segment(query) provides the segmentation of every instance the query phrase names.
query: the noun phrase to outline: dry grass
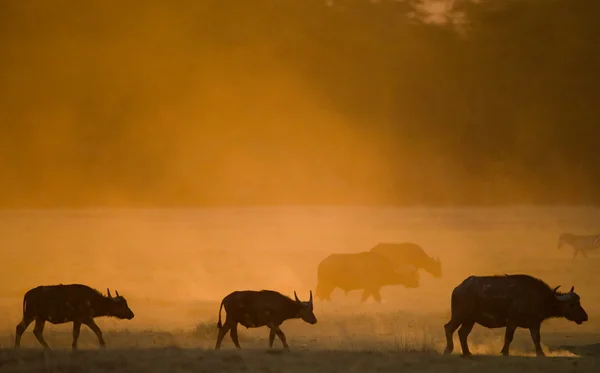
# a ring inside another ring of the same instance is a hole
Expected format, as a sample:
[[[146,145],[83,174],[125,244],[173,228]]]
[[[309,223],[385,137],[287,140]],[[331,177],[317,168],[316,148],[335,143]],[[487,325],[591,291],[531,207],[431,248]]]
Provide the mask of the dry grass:
[[[411,371],[597,371],[600,353],[600,293],[596,290],[600,276],[598,254],[588,259],[572,260],[570,250],[556,250],[556,238],[561,231],[593,232],[600,217],[600,210],[594,209],[373,209],[264,209],[68,212],[0,212],[0,262],[5,264],[0,273],[0,372],[135,372],[296,371],[300,372]],[[268,352],[267,329],[239,329],[243,351],[237,351],[227,336],[222,351],[214,351],[219,300],[231,290],[269,288],[291,295],[295,289],[301,298],[307,298],[309,289],[314,289],[316,264],[329,253],[364,250],[378,241],[410,240],[421,244],[432,254],[441,257],[445,277],[438,281],[423,273],[421,286],[413,291],[398,287],[383,288],[384,304],[359,304],[359,291],[346,296],[336,290],[331,303],[314,302],[318,323],[312,326],[295,319],[282,324],[292,350],[283,352],[279,341]],[[441,356],[444,345],[443,325],[448,319],[450,290],[469,274],[518,273],[538,275],[552,285],[575,286],[591,319],[581,327],[563,320],[550,320],[542,326],[542,341],[549,359],[536,359],[528,331],[517,330],[509,358],[499,357],[504,331],[476,327],[470,337],[471,350],[479,355],[472,359],[460,359],[458,342],[453,356]],[[20,352],[11,349],[15,326],[19,322],[22,294],[33,285],[82,281],[103,290],[113,286],[126,296],[137,317],[131,321],[98,319],[108,345],[107,351],[98,351],[95,336],[84,327],[80,340],[81,352],[70,353],[71,325],[60,326],[48,325],[44,334],[54,352],[43,354],[30,329],[24,335]]]

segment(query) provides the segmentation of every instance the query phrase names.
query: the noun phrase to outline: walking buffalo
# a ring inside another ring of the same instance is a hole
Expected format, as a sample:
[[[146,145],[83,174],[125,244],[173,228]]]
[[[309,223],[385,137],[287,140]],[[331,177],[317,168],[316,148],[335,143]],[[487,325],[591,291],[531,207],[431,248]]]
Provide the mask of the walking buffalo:
[[[541,346],[540,328],[543,321],[550,318],[565,318],[578,324],[588,321],[588,316],[580,303],[580,296],[574,292],[574,287],[567,293],[558,292],[559,285],[553,289],[543,281],[528,275],[517,274],[500,276],[470,276],[454,289],[451,296],[451,320],[444,326],[447,345],[445,349],[446,354],[453,352],[453,334],[460,325],[458,333],[463,355],[471,356],[467,342],[467,338],[475,323],[479,324],[487,328],[506,327],[504,345],[501,351],[502,355],[508,356],[510,345],[517,327],[529,329],[536,351],[537,356],[544,356]]]
[[[254,328],[266,326],[270,329],[269,340],[269,347],[272,348],[276,334],[283,343],[284,348],[289,349],[284,333],[279,326],[286,320],[299,318],[310,324],[317,324],[317,319],[313,312],[313,298],[311,290],[309,302],[300,301],[294,291],[295,300],[271,290],[264,290],[258,291],[246,290],[244,291],[235,291],[226,296],[222,301],[219,309],[218,334],[215,349],[219,349],[225,335],[229,330],[232,341],[237,348],[241,348],[238,338],[237,327],[238,323],[247,328]],[[226,319],[224,324],[221,323],[221,311],[224,306],[226,313]]]
[[[22,321],[16,326],[15,347],[19,348],[22,335],[30,324],[35,320],[35,324],[33,332],[38,341],[46,349],[50,349],[43,337],[43,332],[46,321],[55,324],[61,324],[73,321],[73,337],[72,348],[76,350],[81,325],[85,323],[96,335],[102,348],[106,346],[100,329],[93,318],[105,316],[131,320],[135,315],[129,307],[125,298],[115,291],[116,297],[112,297],[109,290],[107,289],[108,296],[104,296],[98,291],[82,284],[39,286],[26,292],[23,299],[23,314]]]
[[[385,256],[371,252],[363,252],[348,254],[331,254],[318,265],[317,272],[317,282],[316,295],[319,299],[330,300],[331,293],[338,287],[348,294],[349,291],[363,289],[361,302],[365,302],[372,295],[376,302],[381,303],[380,288],[387,285],[403,285],[408,288],[417,288],[419,284],[419,277],[416,268],[408,266],[403,270],[395,269],[393,265]]]

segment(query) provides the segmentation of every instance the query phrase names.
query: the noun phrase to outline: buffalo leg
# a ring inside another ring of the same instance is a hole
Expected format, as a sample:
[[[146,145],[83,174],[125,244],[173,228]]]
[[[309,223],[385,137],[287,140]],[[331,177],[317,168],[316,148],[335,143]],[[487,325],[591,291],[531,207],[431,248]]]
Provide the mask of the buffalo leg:
[[[43,333],[45,325],[45,320],[39,318],[35,320],[34,330],[33,332],[35,336],[39,342],[44,348],[48,350],[50,349],[48,345],[45,341],[43,337]]]
[[[73,329],[72,334],[73,338],[72,345],[72,349],[74,350],[78,348],[78,339],[80,334],[81,322],[79,321],[74,321],[73,324]]]
[[[24,316],[21,322],[16,326],[15,343],[15,348],[19,348],[20,346],[21,337],[28,327],[33,321],[34,320],[33,318]]]
[[[459,339],[461,344],[462,352],[463,356],[470,356],[472,355],[469,349],[467,341],[468,336],[472,330],[474,326],[474,322],[470,321],[466,322],[464,322],[458,331]]]
[[[102,332],[98,326],[94,321],[93,319],[85,322],[83,323],[88,326],[96,335],[98,339],[100,347],[105,349],[105,342],[103,338]]]
[[[276,334],[282,342],[285,349],[289,349],[289,347],[287,343],[286,338],[283,332],[278,325],[274,328]]]
[[[316,297],[321,300],[331,300],[331,295],[335,288],[335,287],[321,282],[317,284],[316,291]]]
[[[444,354],[448,354],[452,353],[454,349],[453,336],[453,335],[456,330],[461,324],[462,323],[456,321],[452,318],[448,323],[444,325],[445,332],[447,345],[444,351]]]
[[[374,292],[378,292],[378,289],[375,290],[371,289],[364,289],[360,300],[361,303],[365,303],[369,296],[373,296],[375,298]]]
[[[273,346],[274,341],[276,334],[273,328],[268,328],[270,329],[269,338],[269,348],[272,348]]]
[[[530,332],[536,351],[536,355],[539,356],[545,356],[545,354],[542,349],[541,347],[541,343],[540,326],[542,325],[538,325],[530,328]]]
[[[238,323],[236,323],[231,327],[230,332],[230,336],[235,346],[239,349],[241,348],[238,337]]]
[[[228,333],[232,326],[230,321],[226,320],[219,330],[215,347],[216,350],[220,349],[221,344],[225,335]]]
[[[510,345],[513,340],[515,331],[517,326],[513,323],[509,322],[506,327],[505,334],[505,338],[503,347],[501,351],[501,354],[505,356],[509,356],[509,351]]]
[[[371,294],[374,299],[377,303],[381,303],[382,301],[382,300],[379,289],[371,291]]]

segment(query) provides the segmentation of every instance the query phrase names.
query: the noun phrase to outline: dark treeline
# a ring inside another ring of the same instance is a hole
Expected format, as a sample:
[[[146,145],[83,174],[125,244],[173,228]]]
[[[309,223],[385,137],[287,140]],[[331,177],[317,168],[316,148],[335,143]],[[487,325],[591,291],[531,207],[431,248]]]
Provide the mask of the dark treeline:
[[[598,142],[600,135],[600,2],[596,0],[517,0],[455,1],[448,18],[428,16],[418,1],[338,0],[328,7],[325,0],[111,1],[0,1],[0,207],[111,205],[173,205],[342,203],[413,204],[600,203],[600,160]]]

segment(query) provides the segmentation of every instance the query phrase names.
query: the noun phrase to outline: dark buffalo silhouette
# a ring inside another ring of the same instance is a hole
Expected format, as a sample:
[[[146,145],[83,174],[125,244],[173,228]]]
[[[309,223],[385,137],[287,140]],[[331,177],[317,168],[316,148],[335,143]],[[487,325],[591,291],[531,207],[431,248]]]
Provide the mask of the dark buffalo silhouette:
[[[437,258],[430,257],[421,246],[413,243],[406,243],[380,243],[370,249],[370,251],[383,255],[391,261],[394,266],[399,267],[409,265],[422,269],[438,279],[442,277],[442,272],[441,261]]]
[[[330,300],[331,293],[338,287],[346,293],[353,290],[364,290],[360,302],[365,302],[371,295],[377,302],[381,302],[380,288],[387,285],[403,285],[408,288],[417,288],[419,284],[419,277],[416,268],[408,266],[402,270],[395,269],[393,265],[385,256],[371,252],[363,252],[347,254],[332,254],[327,257],[317,266],[317,282],[316,297],[323,300]]]
[[[237,329],[238,323],[247,328],[254,328],[266,326],[270,329],[269,342],[269,347],[272,348],[276,334],[283,343],[284,348],[289,349],[285,335],[279,326],[286,320],[300,318],[310,324],[317,324],[317,319],[313,312],[313,303],[312,290],[308,302],[300,301],[294,291],[295,300],[273,290],[264,290],[258,291],[246,290],[244,291],[235,291],[224,297],[219,308],[218,333],[215,349],[219,349],[225,334],[229,331],[232,340],[236,347],[240,348]],[[224,324],[221,323],[221,311],[224,306],[226,313],[226,319]]]
[[[43,337],[43,332],[46,321],[55,324],[61,324],[73,321],[73,337],[72,348],[77,350],[77,343],[80,332],[81,324],[87,325],[97,336],[101,347],[105,347],[105,342],[100,329],[93,318],[105,316],[131,320],[135,315],[129,307],[125,298],[115,291],[116,296],[112,297],[107,288],[108,297],[103,295],[98,291],[83,284],[61,284],[59,285],[39,286],[26,292],[23,299],[23,319],[16,327],[15,348],[19,348],[22,335],[30,324],[35,320],[35,324],[33,332],[38,341],[46,349],[50,349]]]
[[[528,275],[518,274],[499,276],[470,276],[453,290],[451,298],[451,319],[445,326],[447,344],[445,354],[453,352],[453,333],[460,326],[458,332],[463,356],[471,356],[467,342],[468,335],[476,323],[488,328],[497,328],[506,327],[505,339],[501,354],[509,356],[509,347],[517,327],[529,329],[536,351],[537,356],[544,356],[541,346],[540,328],[543,321],[550,318],[565,318],[578,324],[588,321],[588,316],[580,303],[580,298],[574,291],[574,287],[567,293],[557,292],[560,285],[553,289],[543,281]]]

